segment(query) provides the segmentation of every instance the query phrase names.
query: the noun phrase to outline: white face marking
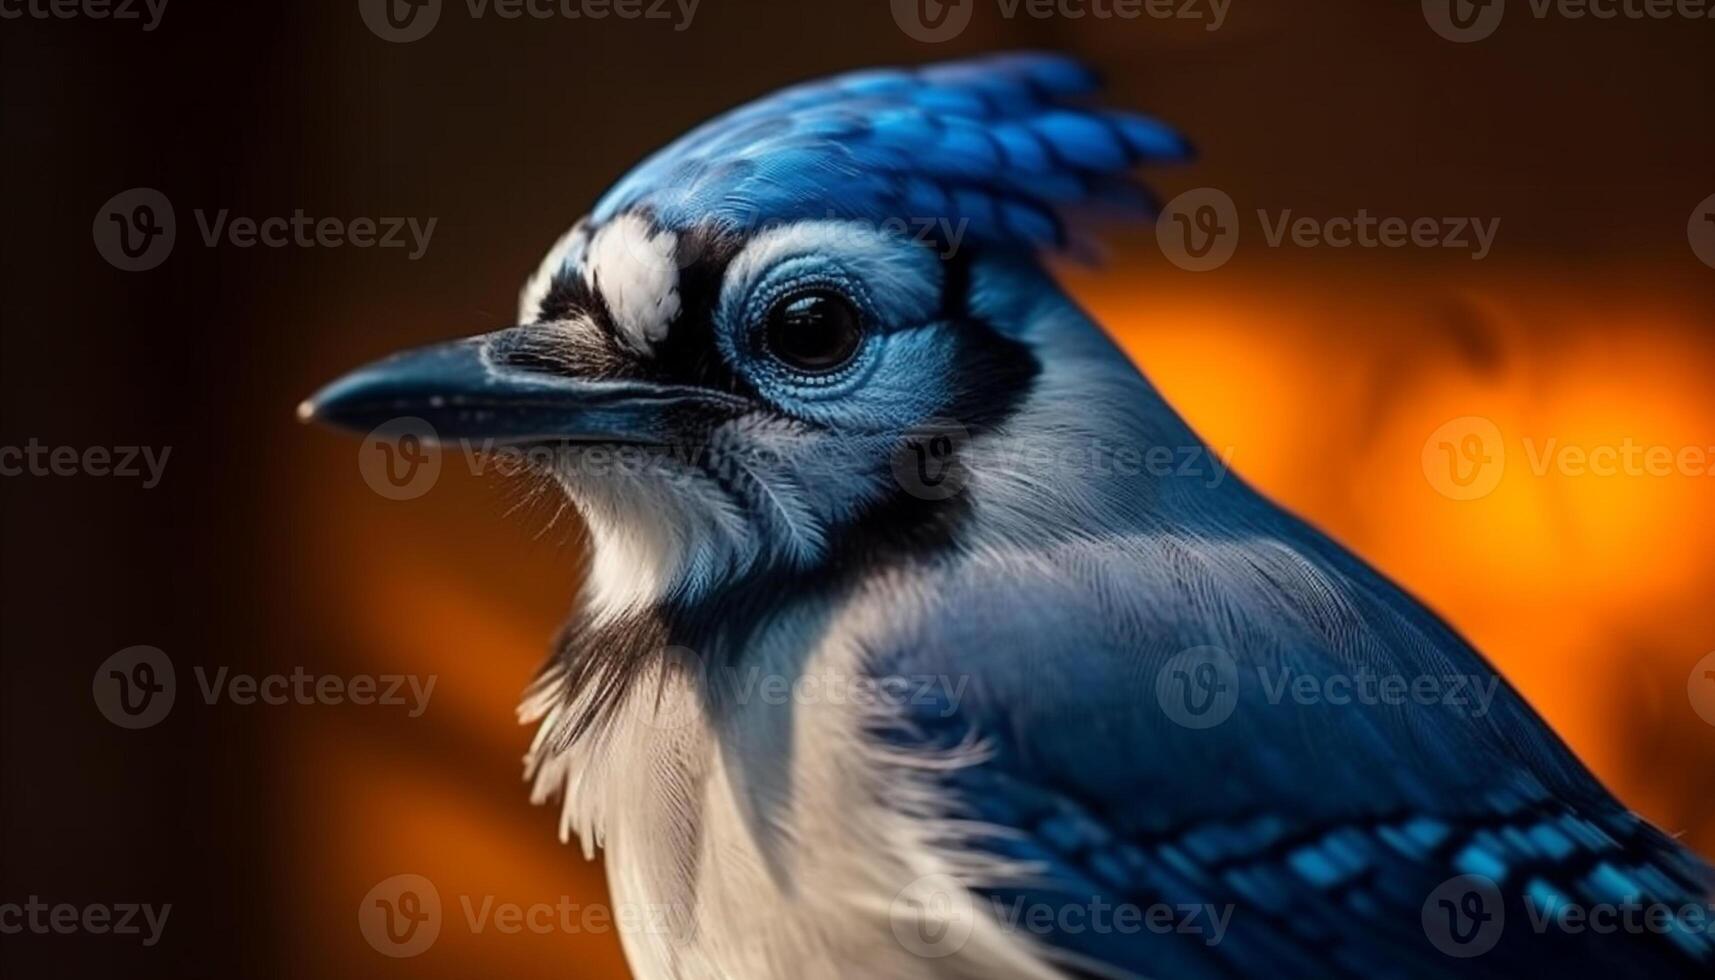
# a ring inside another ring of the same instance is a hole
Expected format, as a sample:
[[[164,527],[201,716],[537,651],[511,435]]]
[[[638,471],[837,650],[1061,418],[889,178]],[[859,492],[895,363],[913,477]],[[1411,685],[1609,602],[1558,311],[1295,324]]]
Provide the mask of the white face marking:
[[[518,323],[531,323],[539,319],[541,308],[551,290],[554,279],[564,269],[577,267],[582,261],[590,240],[584,223],[580,221],[559,238],[527,281],[520,294]]]
[[[646,354],[667,335],[669,325],[680,309],[677,237],[672,231],[654,232],[648,221],[632,213],[621,214],[598,230],[589,244],[585,266],[585,279],[600,292],[613,318],[617,333],[626,344],[638,352]]]

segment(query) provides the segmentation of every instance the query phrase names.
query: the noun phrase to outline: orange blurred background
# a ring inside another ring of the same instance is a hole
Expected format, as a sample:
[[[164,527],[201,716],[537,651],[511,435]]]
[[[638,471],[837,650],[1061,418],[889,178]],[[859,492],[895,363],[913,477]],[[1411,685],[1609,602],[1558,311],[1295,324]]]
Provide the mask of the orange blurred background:
[[[1714,73],[1701,24],[1511,20],[1490,40],[1460,47],[1436,37],[1413,5],[1237,0],[1219,32],[1191,23],[1004,20],[985,6],[958,40],[930,47],[905,37],[881,3],[706,2],[685,32],[664,24],[474,21],[456,4],[426,40],[391,46],[370,34],[347,2],[285,12],[176,5],[146,38],[115,25],[9,24],[4,39],[6,237],[1,442],[173,445],[167,480],[148,493],[111,481],[3,481],[0,841],[5,894],[174,902],[174,917],[156,949],[65,937],[25,937],[0,953],[7,975],[88,975],[101,968],[177,976],[625,977],[613,932],[472,930],[462,903],[598,905],[606,896],[599,868],[556,839],[557,810],[528,805],[515,706],[577,590],[578,522],[520,484],[474,477],[452,459],[432,492],[408,502],[382,499],[359,476],[356,443],[294,425],[291,408],[321,381],[390,349],[506,325],[522,278],[559,233],[635,159],[714,112],[793,80],[866,64],[916,62],[1001,48],[1046,47],[1083,53],[1109,75],[1113,101],[1158,112],[1200,145],[1197,165],[1150,176],[1163,197],[1210,185],[1236,199],[1244,227],[1234,260],[1211,273],[1184,272],[1163,258],[1150,229],[1117,229],[1104,267],[1065,269],[1065,280],[1208,441],[1246,477],[1396,577],[1468,634],[1626,802],[1707,854],[1715,854],[1715,731],[1689,704],[1689,672],[1715,645],[1715,477],[1539,474],[1532,459],[1548,446],[1715,447],[1715,278],[1685,239],[1693,207],[1715,191]],[[202,248],[189,211],[226,207],[241,215],[433,215],[438,231],[418,262],[393,251]],[[190,691],[189,669],[436,675],[433,699],[421,718],[378,707],[203,705]],[[1335,215],[1500,219],[1495,251],[1479,263],[1456,251],[1269,247],[1254,212]],[[180,669],[180,703],[158,728],[130,733],[108,725],[89,703],[89,673],[112,651],[138,642],[165,648]],[[156,186],[179,208],[180,245],[160,270],[127,276],[105,265],[89,243],[89,217],[114,192]],[[370,887],[399,872],[430,878],[445,908],[440,938],[420,957],[390,960],[364,942],[356,913]],[[1493,492],[1470,501],[1442,494],[1424,452],[1445,422],[1469,416],[1492,421],[1506,456]]]

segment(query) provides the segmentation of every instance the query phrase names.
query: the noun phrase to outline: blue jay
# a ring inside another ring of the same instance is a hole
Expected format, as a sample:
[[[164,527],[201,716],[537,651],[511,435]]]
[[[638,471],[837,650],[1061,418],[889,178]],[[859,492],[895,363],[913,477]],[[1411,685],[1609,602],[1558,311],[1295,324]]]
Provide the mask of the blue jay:
[[[579,606],[520,712],[538,730],[525,762],[537,801],[562,800],[561,835],[603,850],[624,943],[640,978],[1506,977],[1589,968],[1598,975],[1711,975],[1710,867],[1616,801],[1470,645],[1405,591],[1235,478],[1181,461],[1216,458],[1043,267],[1046,256],[1080,250],[1090,216],[1150,212],[1132,170],[1189,156],[1181,137],[1152,119],[1090,106],[1096,79],[1076,61],[1016,54],[909,70],[871,70],[787,89],[705,124],[636,167],[555,245],[523,289],[519,326],[380,360],[326,387],[300,413],[360,432],[405,415],[428,421],[441,439],[523,450],[581,513],[591,539]],[[1633,927],[1596,928],[1597,910],[1641,907]]]

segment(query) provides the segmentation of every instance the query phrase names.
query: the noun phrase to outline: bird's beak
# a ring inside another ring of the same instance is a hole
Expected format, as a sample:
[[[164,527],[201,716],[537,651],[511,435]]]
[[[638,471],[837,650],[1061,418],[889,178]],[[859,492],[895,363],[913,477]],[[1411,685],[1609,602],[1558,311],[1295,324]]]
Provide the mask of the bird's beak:
[[[711,412],[729,415],[741,407],[736,397],[707,389],[637,380],[595,380],[505,363],[504,352],[517,345],[521,328],[511,329],[400,353],[357,370],[329,384],[297,407],[300,421],[320,421],[352,431],[366,432],[406,417],[428,421],[440,443],[473,438],[500,445],[560,441],[670,445],[683,439],[687,420],[707,420]]]

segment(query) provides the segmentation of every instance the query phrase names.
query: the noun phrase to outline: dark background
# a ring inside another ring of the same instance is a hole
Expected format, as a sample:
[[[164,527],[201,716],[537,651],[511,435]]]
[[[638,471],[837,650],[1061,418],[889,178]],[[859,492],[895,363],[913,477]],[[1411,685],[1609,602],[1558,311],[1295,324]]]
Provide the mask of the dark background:
[[[1072,50],[1104,69],[1114,102],[1153,111],[1181,127],[1203,151],[1194,167],[1150,175],[1164,197],[1204,185],[1225,189],[1245,212],[1500,217],[1496,252],[1479,264],[1446,251],[1265,248],[1253,222],[1232,264],[1197,276],[1164,262],[1147,227],[1119,233],[1105,269],[1069,273],[1074,287],[1214,445],[1231,448],[1237,469],[1395,574],[1469,633],[1626,801],[1707,853],[1715,852],[1715,731],[1688,706],[1687,672],[1715,646],[1715,477],[1540,477],[1515,466],[1488,498],[1460,503],[1436,494],[1419,461],[1423,441],[1447,418],[1483,415],[1514,438],[1715,446],[1715,275],[1687,246],[1686,222],[1715,188],[1715,22],[1534,20],[1521,0],[1492,39],[1456,46],[1431,32],[1415,2],[1235,0],[1221,31],[1193,22],[1004,19],[985,1],[962,37],[936,46],[910,40],[883,3],[704,0],[687,31],[663,21],[476,20],[455,0],[426,39],[392,45],[365,28],[354,0],[258,5],[171,0],[158,27],[92,20],[0,20],[4,103],[0,445],[171,446],[162,485],[95,477],[0,477],[0,901],[172,903],[159,947],[116,936],[0,936],[0,974],[10,976],[624,976],[614,936],[470,933],[455,895],[515,904],[602,901],[600,870],[555,840],[556,812],[530,807],[518,764],[529,738],[511,712],[577,586],[577,521],[451,463],[432,492],[408,502],[382,499],[360,478],[355,442],[294,424],[293,405],[333,374],[395,348],[509,324],[521,279],[598,193],[642,155],[715,112],[785,83],[838,70],[1018,47]],[[438,687],[422,718],[385,706],[203,704],[192,667],[248,673],[436,674]],[[400,249],[204,247],[192,211],[237,215],[438,219],[427,254],[411,262]],[[363,942],[355,913],[371,885],[401,871],[429,876],[447,905],[440,941],[417,959],[385,959]],[[162,647],[178,666],[178,704],[159,726],[128,732],[105,721],[90,696],[96,665],[135,643]],[[128,274],[107,264],[92,243],[92,220],[108,198],[133,186],[160,189],[177,209],[178,244],[158,269]]]

